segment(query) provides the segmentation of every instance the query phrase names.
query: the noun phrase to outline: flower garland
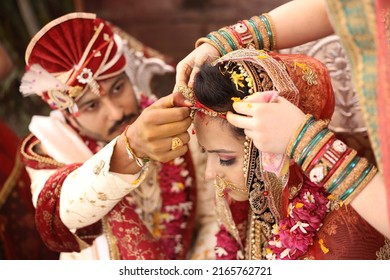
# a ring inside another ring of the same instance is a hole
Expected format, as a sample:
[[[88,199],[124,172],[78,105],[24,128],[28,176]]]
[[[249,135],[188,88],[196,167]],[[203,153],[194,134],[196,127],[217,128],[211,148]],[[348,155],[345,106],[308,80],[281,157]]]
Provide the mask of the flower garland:
[[[158,174],[158,179],[160,184],[162,203],[160,212],[154,214],[154,220],[153,235],[160,240],[168,259],[184,259],[188,250],[192,239],[194,223],[195,211],[196,187],[194,177],[194,171],[190,163],[192,161],[189,152],[181,157],[166,163],[161,164]],[[142,110],[154,103],[154,100],[141,93],[140,98],[140,106]]]
[[[293,198],[289,204],[287,217],[281,220],[279,224],[275,224],[272,231],[273,235],[268,243],[266,259],[299,259],[306,254],[308,249],[313,243],[313,239],[320,228],[326,215],[329,210],[329,202],[328,195],[323,187],[312,183],[308,180],[305,180],[301,189],[297,196]]]
[[[272,231],[273,235],[268,242],[266,259],[270,260],[277,259],[285,260],[289,259],[293,260],[302,258],[307,252],[309,247],[313,244],[313,240],[316,234],[321,227],[324,219],[330,208],[330,202],[328,195],[323,187],[313,184],[309,180],[305,180],[302,187],[297,195],[290,201],[288,209],[287,217],[281,220],[279,224],[275,224]],[[217,244],[215,249],[216,253],[216,259],[224,260],[231,259],[229,260],[237,259],[240,254],[240,248],[237,242],[226,230],[222,224],[219,231],[216,235],[217,239]],[[321,243],[319,244],[325,253],[327,248]]]

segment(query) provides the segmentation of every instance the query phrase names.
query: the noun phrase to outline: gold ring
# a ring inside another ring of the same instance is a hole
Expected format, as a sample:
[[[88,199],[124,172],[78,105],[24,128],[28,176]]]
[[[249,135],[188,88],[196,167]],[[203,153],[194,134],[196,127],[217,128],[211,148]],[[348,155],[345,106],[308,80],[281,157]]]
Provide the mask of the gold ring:
[[[175,138],[172,138],[171,150],[175,150],[180,147],[184,145],[183,144],[182,140],[178,137],[173,137]]]

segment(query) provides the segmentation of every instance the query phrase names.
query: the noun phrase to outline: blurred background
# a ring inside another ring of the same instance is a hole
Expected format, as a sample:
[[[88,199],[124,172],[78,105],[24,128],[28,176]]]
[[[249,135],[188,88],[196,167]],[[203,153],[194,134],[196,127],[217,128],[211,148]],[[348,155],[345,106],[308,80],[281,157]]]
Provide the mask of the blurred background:
[[[27,133],[27,126],[32,114],[47,114],[48,107],[37,97],[22,97],[18,89],[25,65],[24,58],[25,50],[32,36],[44,25],[55,18],[74,11],[92,12],[118,26],[148,46],[167,56],[173,64],[177,63],[193,49],[196,40],[214,30],[226,25],[235,23],[238,19],[247,19],[254,15],[267,11],[288,1],[284,0],[248,0],[244,1],[222,0],[154,0],[141,1],[137,0],[112,0],[108,1],[98,0],[2,0],[0,4],[0,47],[3,55],[0,61],[4,70],[1,74],[0,103],[0,117],[21,137]],[[174,76],[172,75],[156,83],[156,87],[164,88],[163,93],[170,91],[173,86]]]

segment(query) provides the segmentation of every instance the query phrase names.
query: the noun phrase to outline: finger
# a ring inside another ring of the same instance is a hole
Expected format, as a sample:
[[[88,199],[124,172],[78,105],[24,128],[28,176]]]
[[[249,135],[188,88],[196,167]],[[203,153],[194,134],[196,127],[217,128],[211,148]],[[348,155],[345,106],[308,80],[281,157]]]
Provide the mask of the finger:
[[[160,98],[157,100],[152,104],[146,108],[147,110],[161,108],[170,108],[174,107],[173,98],[173,93],[172,93],[168,95]]]
[[[158,145],[153,145],[153,149],[151,150],[150,157],[159,161],[164,162],[175,158],[179,156],[184,154],[188,149],[187,145],[190,140],[190,137],[188,133],[181,133],[181,134],[161,139],[156,143]]]
[[[234,110],[239,114],[240,114],[252,117],[253,116],[256,109],[256,108],[260,107],[261,104],[246,101],[244,102],[234,102],[233,105]]]
[[[145,111],[141,113],[143,121],[146,125],[159,126],[172,123],[177,125],[177,123],[184,122],[188,122],[192,119],[190,117],[191,109],[184,107],[173,107],[175,108],[155,109]]]
[[[169,137],[169,141],[168,150],[175,150],[183,146],[188,144],[190,140],[190,136],[188,132],[184,132],[186,133],[180,133],[180,134]],[[179,142],[176,141],[180,138]],[[176,144],[179,143],[179,145]]]
[[[235,114],[231,112],[228,112],[226,117],[227,117],[228,122],[235,126],[239,128],[246,129],[250,129],[250,120],[252,119],[251,117]]]
[[[168,151],[152,157],[151,158],[157,161],[164,163],[168,162],[185,154],[188,150],[189,149],[187,145],[182,145],[184,146],[180,147],[173,151],[173,150]]]
[[[194,65],[188,82],[188,86],[191,88],[193,88],[194,83],[196,75],[199,73],[201,66],[207,62],[208,61],[212,60],[212,56],[211,58],[208,54],[201,54],[203,55],[198,55],[195,60],[195,64]]]
[[[278,96],[279,96],[279,92],[277,91],[266,91],[264,92],[258,92],[248,96],[244,99],[241,101],[246,102],[267,103],[273,102],[276,101]]]
[[[168,137],[172,137],[179,134],[187,132],[192,122],[192,118],[188,117],[187,118],[180,121],[172,122],[166,122],[162,124],[159,124],[151,126],[147,126],[147,131],[144,131],[144,134],[146,134],[146,137],[150,139],[156,139]]]
[[[187,56],[182,62],[178,63],[178,64],[176,68],[176,77],[175,77],[177,86],[178,85],[187,85],[188,83],[189,77],[191,73],[193,68],[189,63],[183,61],[185,60],[189,60],[190,62],[192,58],[189,56]]]
[[[191,73],[189,78],[188,85],[191,88],[195,87],[194,86],[195,79],[197,74],[198,74],[200,70],[200,66],[196,65],[193,69]]]

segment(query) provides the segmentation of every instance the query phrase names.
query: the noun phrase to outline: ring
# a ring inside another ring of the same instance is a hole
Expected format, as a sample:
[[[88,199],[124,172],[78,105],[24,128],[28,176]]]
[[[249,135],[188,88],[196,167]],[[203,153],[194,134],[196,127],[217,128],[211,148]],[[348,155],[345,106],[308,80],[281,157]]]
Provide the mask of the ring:
[[[172,138],[171,150],[175,150],[180,147],[184,145],[183,144],[182,140],[178,137],[173,137],[175,138]]]

